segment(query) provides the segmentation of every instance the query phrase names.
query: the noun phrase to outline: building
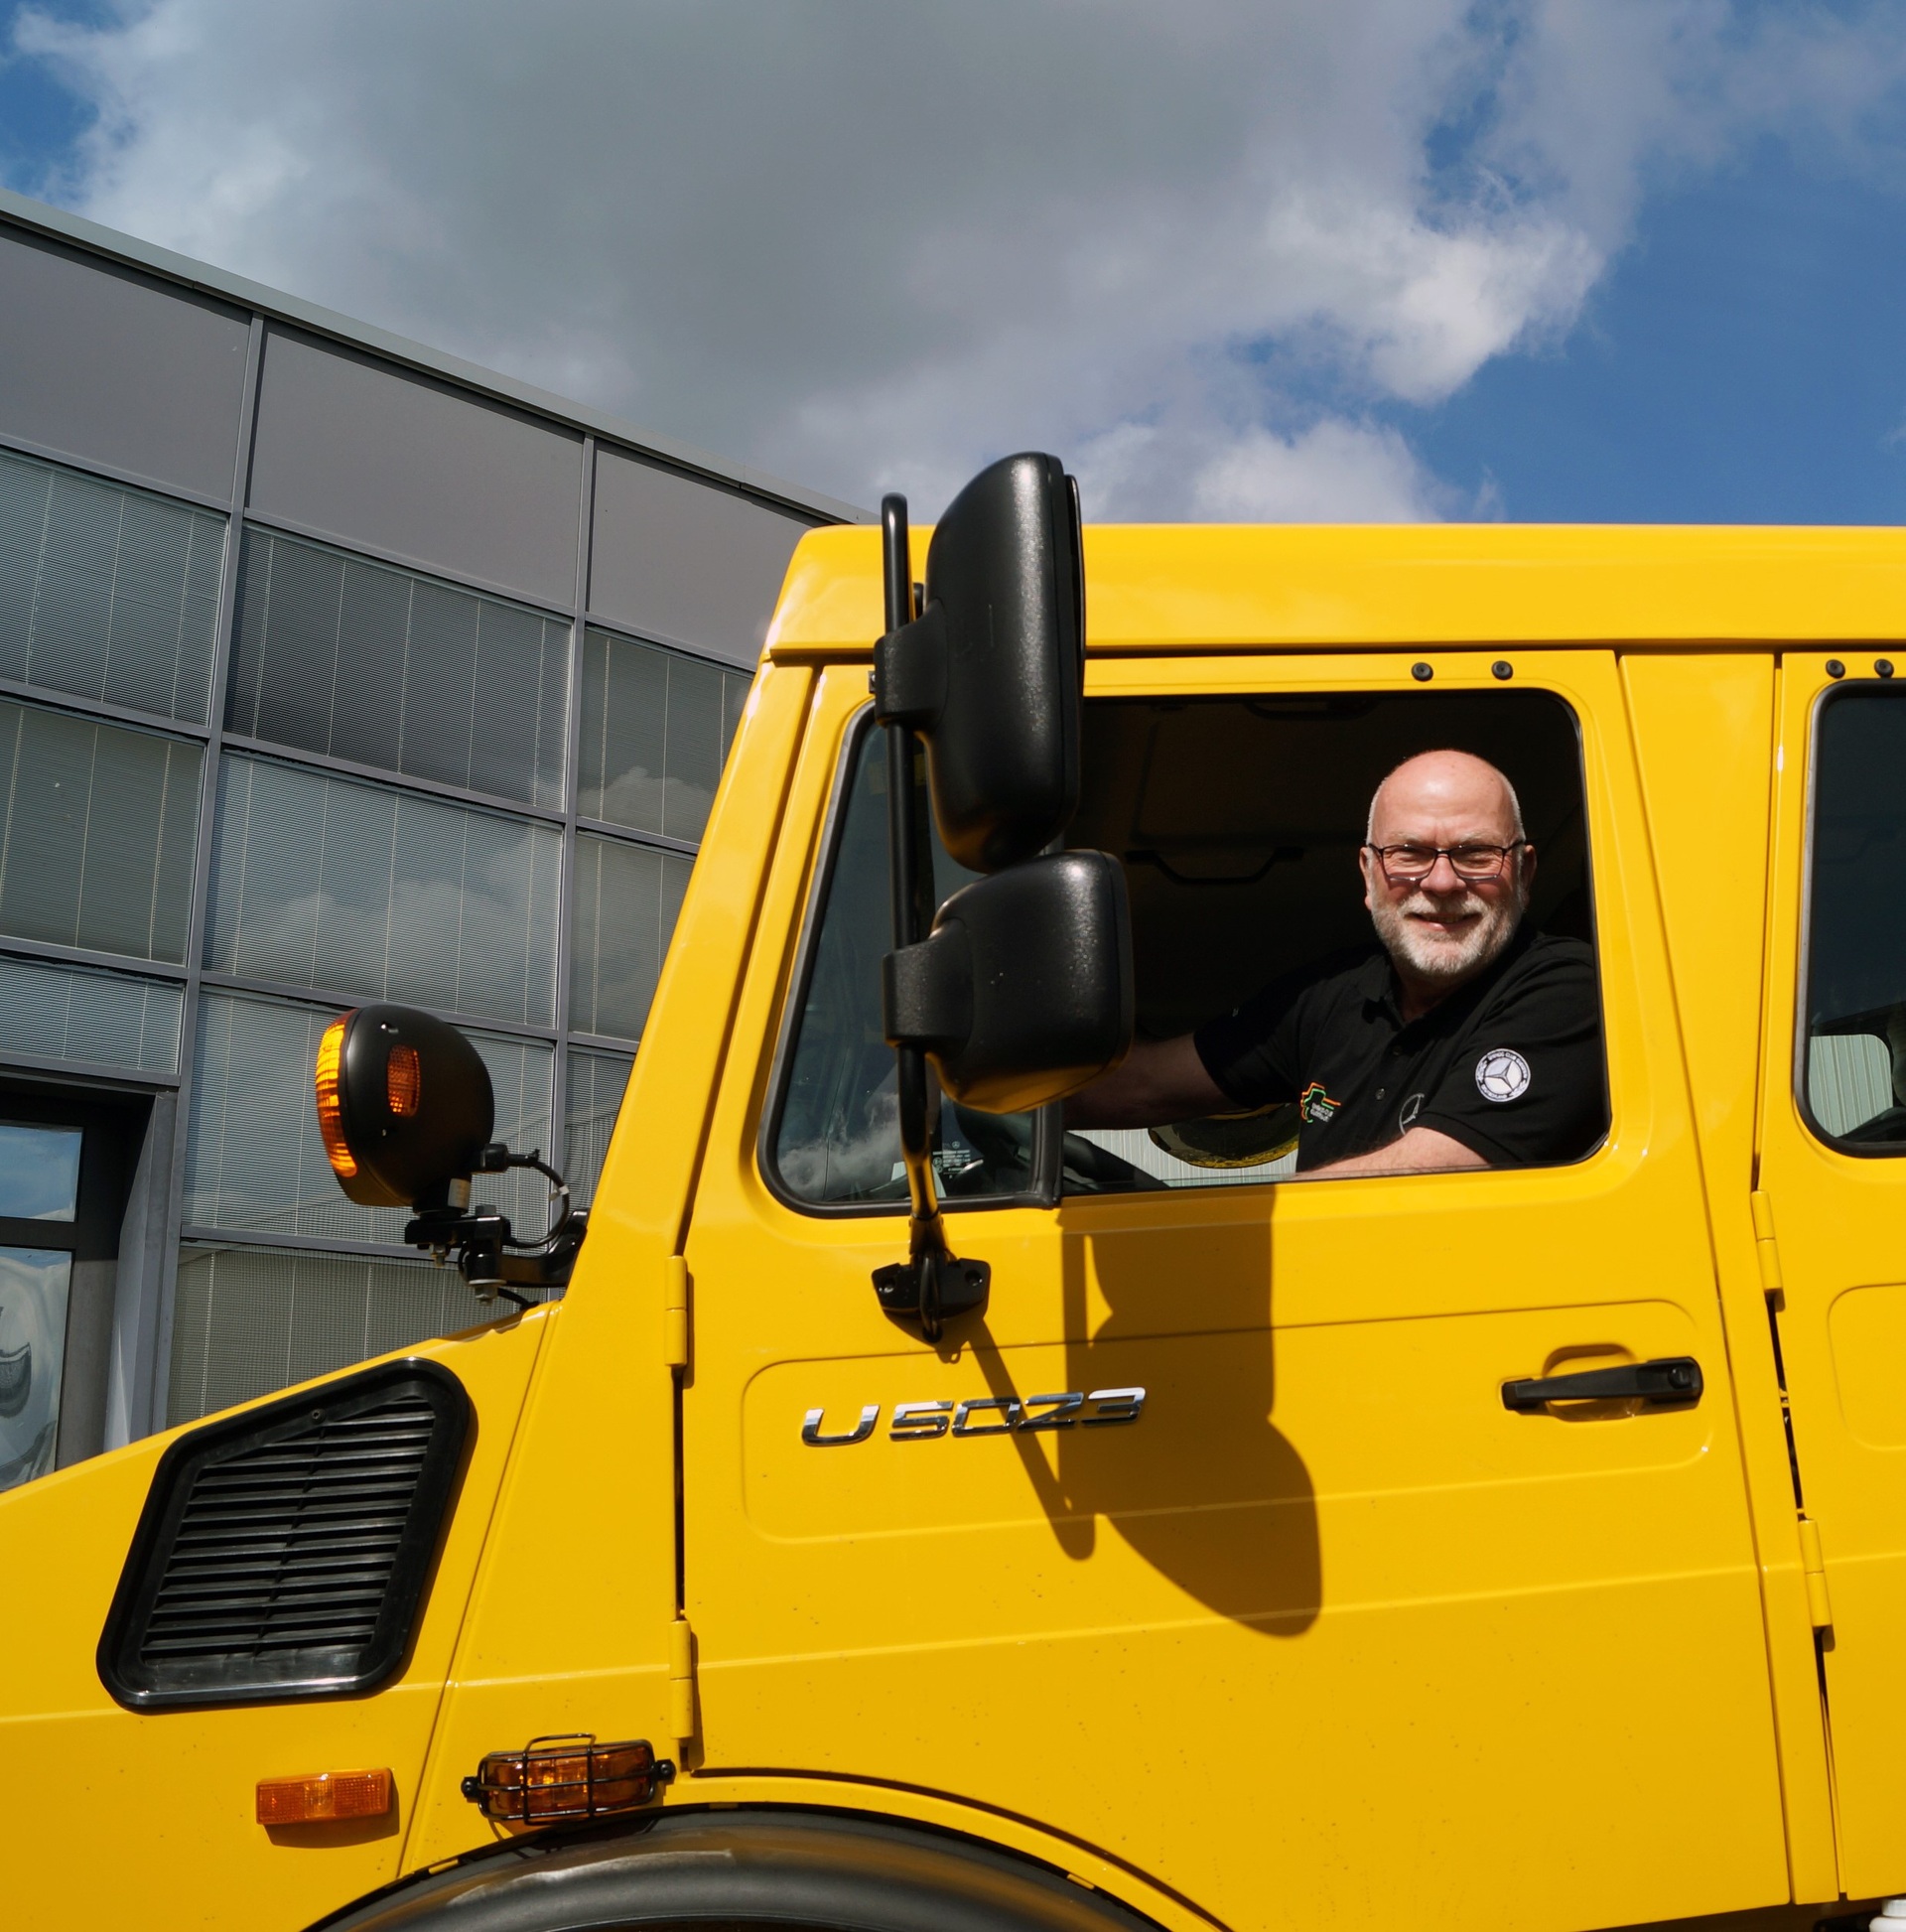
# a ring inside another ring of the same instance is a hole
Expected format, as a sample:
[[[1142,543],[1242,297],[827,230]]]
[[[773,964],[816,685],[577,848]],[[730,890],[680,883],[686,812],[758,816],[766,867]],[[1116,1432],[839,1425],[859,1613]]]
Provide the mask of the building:
[[[857,511],[13,196],[0,195],[0,1488],[164,1427],[474,1319],[462,1280],[397,1245],[403,1211],[356,1209],[336,1188],[317,1142],[309,1073],[320,1032],[342,1007],[381,997],[428,1006],[465,1027],[491,1068],[501,1138],[557,1157],[587,1199],[621,1095],[715,785],[788,556],[803,529]],[[514,1174],[493,1191],[523,1229],[541,1228],[543,1184]]]

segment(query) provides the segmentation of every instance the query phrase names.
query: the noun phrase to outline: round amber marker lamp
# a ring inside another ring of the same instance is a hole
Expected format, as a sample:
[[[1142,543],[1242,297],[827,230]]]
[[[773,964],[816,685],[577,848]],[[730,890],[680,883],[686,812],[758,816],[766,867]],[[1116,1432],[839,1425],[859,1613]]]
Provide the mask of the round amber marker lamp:
[[[330,1165],[341,1179],[355,1178],[359,1170],[346,1143],[342,1128],[340,1090],[341,1049],[348,1014],[333,1022],[322,1036],[315,1063],[316,1104],[323,1145]]]
[[[386,1064],[386,1098],[391,1113],[401,1119],[416,1115],[420,1101],[421,1083],[420,1057],[416,1046],[399,1043],[391,1047]]]

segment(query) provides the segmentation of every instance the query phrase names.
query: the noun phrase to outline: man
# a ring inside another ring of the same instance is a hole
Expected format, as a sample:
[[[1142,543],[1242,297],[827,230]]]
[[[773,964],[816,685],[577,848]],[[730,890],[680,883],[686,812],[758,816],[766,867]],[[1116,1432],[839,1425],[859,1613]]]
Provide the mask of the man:
[[[1585,1155],[1606,1128],[1598,1005],[1591,951],[1582,941],[1541,935],[1522,925],[1537,863],[1512,785],[1496,767],[1466,753],[1439,750],[1408,759],[1383,781],[1372,802],[1360,864],[1378,944],[1270,984],[1237,1010],[1173,1039],[1137,1042],[1124,1063],[1067,1104],[1069,1127],[1147,1127],[1296,1100],[1300,1109],[1297,1173],[1311,1178],[1560,1164]]]

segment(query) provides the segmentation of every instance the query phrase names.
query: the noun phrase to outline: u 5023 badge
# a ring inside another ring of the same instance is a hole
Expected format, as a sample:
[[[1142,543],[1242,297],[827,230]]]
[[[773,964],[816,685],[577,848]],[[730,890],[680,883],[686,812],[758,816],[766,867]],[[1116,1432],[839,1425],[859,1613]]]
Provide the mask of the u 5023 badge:
[[[1143,1415],[1148,1394],[1143,1386],[1074,1392],[916,1402],[895,1404],[887,1437],[894,1441],[930,1441],[945,1436],[964,1438],[1135,1424]],[[870,1441],[879,1426],[882,1404],[864,1404],[852,1429],[826,1434],[824,1408],[807,1409],[800,1433],[804,1445],[821,1448],[848,1447]]]

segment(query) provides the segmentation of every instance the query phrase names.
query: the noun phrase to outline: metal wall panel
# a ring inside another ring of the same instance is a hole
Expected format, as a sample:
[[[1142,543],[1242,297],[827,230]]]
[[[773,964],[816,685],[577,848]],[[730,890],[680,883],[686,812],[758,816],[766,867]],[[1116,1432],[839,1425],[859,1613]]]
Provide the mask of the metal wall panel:
[[[0,228],[0,433],[135,478],[226,500],[231,488],[245,366],[248,320],[242,313],[13,228]]]
[[[429,378],[394,369],[357,352],[273,328],[266,347],[250,487],[250,505],[261,514],[566,610],[574,602],[582,439]]]
[[[599,448],[590,600],[593,615],[643,635],[686,643],[751,668],[759,653],[792,550],[811,524],[729,490],[610,449]]]

